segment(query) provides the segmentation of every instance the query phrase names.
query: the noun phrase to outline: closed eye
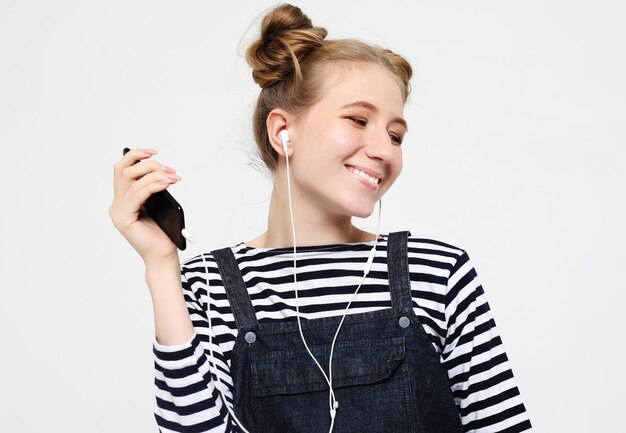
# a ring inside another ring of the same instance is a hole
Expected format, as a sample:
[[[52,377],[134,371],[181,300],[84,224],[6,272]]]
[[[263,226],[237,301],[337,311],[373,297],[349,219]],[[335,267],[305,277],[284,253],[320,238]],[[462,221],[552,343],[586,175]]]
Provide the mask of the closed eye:
[[[351,121],[361,126],[365,126],[367,125],[367,121],[363,119],[354,117],[348,117]]]
[[[368,126],[367,125],[367,120],[359,118],[353,117],[348,117],[352,122],[362,127]],[[401,137],[393,133],[390,133],[389,135],[394,143],[401,145],[403,140]]]
[[[403,140],[398,136],[394,134],[389,134],[393,141],[398,144],[401,145]]]

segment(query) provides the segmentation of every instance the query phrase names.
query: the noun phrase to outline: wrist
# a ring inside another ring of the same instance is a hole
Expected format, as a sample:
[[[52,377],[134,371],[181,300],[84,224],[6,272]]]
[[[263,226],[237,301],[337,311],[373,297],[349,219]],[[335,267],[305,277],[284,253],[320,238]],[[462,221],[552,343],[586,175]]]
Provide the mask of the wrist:
[[[161,275],[169,273],[175,271],[177,275],[180,271],[180,264],[179,259],[177,253],[173,256],[156,259],[145,260],[145,274],[147,279],[153,276],[159,277]]]

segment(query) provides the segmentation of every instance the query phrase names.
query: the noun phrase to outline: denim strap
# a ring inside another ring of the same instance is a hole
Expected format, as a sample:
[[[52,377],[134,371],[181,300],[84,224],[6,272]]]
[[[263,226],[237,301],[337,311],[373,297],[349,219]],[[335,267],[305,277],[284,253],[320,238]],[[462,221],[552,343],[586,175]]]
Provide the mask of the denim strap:
[[[388,275],[390,290],[392,307],[400,312],[409,313],[412,309],[412,299],[410,283],[407,248],[407,240],[411,233],[409,231],[391,232],[388,237],[387,256]]]
[[[246,329],[252,329],[257,325],[257,321],[252,304],[235,257],[230,247],[226,247],[211,252],[217,264],[218,268],[235,320],[238,330]]]

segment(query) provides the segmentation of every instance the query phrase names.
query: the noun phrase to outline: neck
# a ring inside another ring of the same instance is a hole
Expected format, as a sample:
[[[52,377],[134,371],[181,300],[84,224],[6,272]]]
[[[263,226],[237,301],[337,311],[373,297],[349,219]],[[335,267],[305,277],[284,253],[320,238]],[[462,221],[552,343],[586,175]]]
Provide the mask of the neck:
[[[352,216],[330,214],[312,200],[303,196],[292,181],[291,187],[293,215],[296,235],[296,246],[310,246],[373,241],[377,235],[362,230],[352,225]],[[286,175],[280,172],[275,175],[268,215],[268,227],[266,231],[252,241],[246,242],[247,246],[262,248],[277,248],[294,247],[293,236],[289,206]]]

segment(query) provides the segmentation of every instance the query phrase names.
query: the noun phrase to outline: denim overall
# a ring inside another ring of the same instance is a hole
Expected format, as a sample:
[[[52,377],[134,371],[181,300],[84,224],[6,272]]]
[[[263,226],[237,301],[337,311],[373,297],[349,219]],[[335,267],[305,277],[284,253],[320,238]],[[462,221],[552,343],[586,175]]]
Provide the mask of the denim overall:
[[[413,310],[407,256],[407,238],[411,232],[389,233],[387,259],[392,308],[347,315],[338,336],[334,351],[332,383],[338,406],[333,433],[409,433],[451,433],[462,432],[459,413],[454,403],[446,372],[440,362],[439,357]],[[264,323],[258,323],[243,279],[231,249],[212,250],[237,324],[238,334],[231,355],[234,411],[238,418],[251,433],[327,433],[330,425],[328,384],[304,347],[296,321]],[[339,316],[301,321],[308,347],[327,371],[332,340],[340,321]]]

